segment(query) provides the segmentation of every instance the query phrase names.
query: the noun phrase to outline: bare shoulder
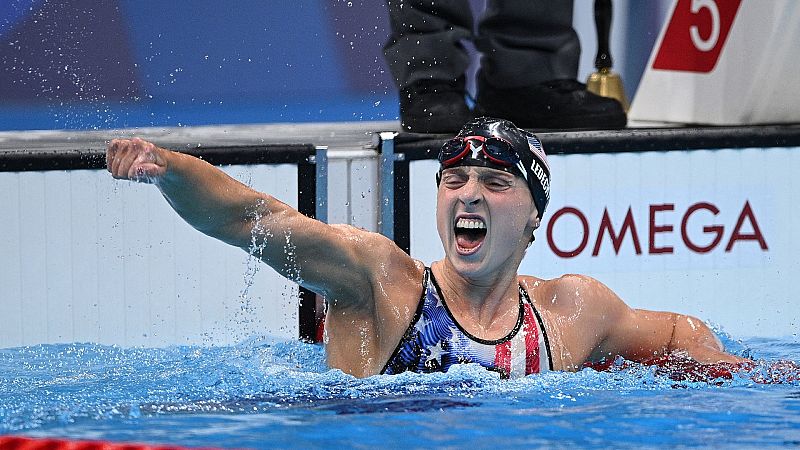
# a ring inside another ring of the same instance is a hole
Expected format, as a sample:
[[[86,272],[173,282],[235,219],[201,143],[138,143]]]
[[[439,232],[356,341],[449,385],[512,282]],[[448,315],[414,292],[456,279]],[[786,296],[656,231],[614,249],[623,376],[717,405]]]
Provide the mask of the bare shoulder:
[[[543,279],[531,276],[520,276],[520,280],[528,291],[535,305],[541,308],[555,313],[566,314],[572,314],[577,311],[585,313],[589,310],[604,309],[615,309],[624,305],[617,295],[604,284],[595,278],[586,275],[574,274],[566,274],[557,278],[551,279]]]
[[[552,296],[561,297],[568,297],[584,295],[598,290],[602,284],[597,280],[589,276],[576,274],[566,274],[557,278],[549,279],[544,279],[532,276],[520,276],[519,278],[523,285],[530,294],[536,293],[540,294],[541,298],[547,298]]]
[[[528,291],[534,305],[541,313],[547,330],[550,335],[551,352],[555,355],[553,360],[555,368],[559,370],[579,370],[585,361],[589,360],[609,334],[609,330],[631,311],[609,288],[599,281],[589,276],[570,274],[549,280],[544,280],[534,277],[519,277],[521,281]]]
[[[379,233],[369,231],[347,224],[330,225],[339,233],[342,239],[350,241],[352,249],[361,262],[371,268],[386,271],[398,270],[403,271],[420,272],[417,262],[397,246],[395,242]]]
[[[414,285],[421,283],[424,266],[421,262],[414,260],[391,240],[380,234],[355,227],[350,225],[339,224],[331,226],[340,240],[345,241],[345,247],[351,252],[350,259],[353,266],[345,270],[361,270],[360,279],[363,284],[358,289],[362,295],[365,294],[376,302],[382,300],[393,304],[395,299],[402,297],[402,288],[408,289],[409,284]],[[352,296],[354,292],[347,292],[355,286],[343,286],[346,295]],[[339,306],[355,306],[344,300]]]

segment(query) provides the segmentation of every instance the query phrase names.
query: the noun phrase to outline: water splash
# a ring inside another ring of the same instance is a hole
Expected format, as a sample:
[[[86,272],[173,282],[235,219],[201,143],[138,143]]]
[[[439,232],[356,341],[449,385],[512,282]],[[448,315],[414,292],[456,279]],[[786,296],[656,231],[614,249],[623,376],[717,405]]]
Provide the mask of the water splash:
[[[735,388],[762,389],[765,381],[800,387],[800,373],[794,365],[794,378],[789,380],[786,363],[765,360],[733,377],[696,381],[675,379],[655,366],[621,363],[604,373],[588,368],[576,373],[554,372],[501,381],[498,375],[473,364],[454,366],[448,373],[381,375],[360,379],[326,367],[323,346],[257,336],[230,347],[179,346],[164,348],[124,348],[91,344],[45,345],[0,350],[0,433],[59,426],[83,420],[102,421],[180,414],[218,413],[233,414],[270,413],[298,409],[350,414],[395,411],[412,411],[478,407],[487,402],[519,403],[527,408],[558,408],[583,402],[599,393],[636,395],[640,392],[686,390],[710,390]],[[790,343],[794,353],[782,355],[796,357],[800,344]]]

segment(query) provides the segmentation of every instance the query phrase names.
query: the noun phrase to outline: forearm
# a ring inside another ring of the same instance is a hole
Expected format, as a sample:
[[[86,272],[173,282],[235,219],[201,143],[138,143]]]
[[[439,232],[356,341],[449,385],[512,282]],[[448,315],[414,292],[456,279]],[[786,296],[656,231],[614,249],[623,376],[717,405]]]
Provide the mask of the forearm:
[[[176,212],[193,227],[210,236],[239,247],[246,247],[250,241],[250,233],[256,217],[264,213],[274,199],[251,189],[210,164],[192,156],[175,152],[165,151],[163,155],[166,161],[167,172],[156,181],[156,185]]]
[[[700,320],[694,317],[676,313],[644,310],[640,309],[633,310],[624,306],[617,319],[612,319],[610,333],[603,344],[604,354],[619,355],[634,361],[648,361],[678,352],[685,353],[689,357],[703,364],[712,364],[721,362],[732,363],[740,362],[745,360],[725,352],[724,347],[713,331]],[[606,310],[614,311],[614,306],[625,305],[620,302],[609,302]]]
[[[667,347],[668,352],[679,351],[685,351],[695,360],[702,363],[712,363],[725,362],[732,363],[741,362],[745,360],[725,352],[724,347],[714,332],[701,321],[696,318],[680,314],[672,314],[673,326],[671,338]]]

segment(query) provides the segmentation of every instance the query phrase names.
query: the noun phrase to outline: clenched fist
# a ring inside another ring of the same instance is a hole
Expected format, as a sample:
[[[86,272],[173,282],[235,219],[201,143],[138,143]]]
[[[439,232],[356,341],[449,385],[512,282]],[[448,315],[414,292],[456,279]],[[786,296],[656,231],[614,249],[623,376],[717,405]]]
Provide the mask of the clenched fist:
[[[156,183],[165,175],[167,168],[167,160],[169,151],[158,147],[151,143],[138,138],[131,139],[114,139],[108,145],[106,155],[107,169],[115,179],[124,179],[147,183]]]

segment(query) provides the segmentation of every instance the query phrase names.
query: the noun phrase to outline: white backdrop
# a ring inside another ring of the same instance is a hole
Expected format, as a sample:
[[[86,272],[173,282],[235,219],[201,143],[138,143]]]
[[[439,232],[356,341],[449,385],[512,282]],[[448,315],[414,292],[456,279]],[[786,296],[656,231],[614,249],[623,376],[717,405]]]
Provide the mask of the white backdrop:
[[[691,314],[718,325],[736,337],[796,335],[800,319],[800,306],[794,286],[800,272],[800,240],[795,236],[800,222],[800,182],[794,179],[800,171],[800,149],[792,148],[685,151],[549,156],[552,172],[552,200],[534,242],[522,264],[520,272],[552,279],[568,272],[591,275],[613,288],[630,306]],[[435,226],[435,161],[418,161],[411,164],[411,255],[428,263],[444,256]],[[608,229],[604,229],[596,256],[594,252],[605,211],[620,249],[616,252]],[[631,212],[629,224],[635,227],[640,253],[636,249],[631,228],[619,238],[629,208]],[[581,246],[585,234],[581,216],[589,226],[585,246]],[[574,256],[558,256],[557,252],[572,251],[582,250]]]
[[[155,187],[112,179],[106,171],[79,170],[67,171],[0,173],[0,314],[0,348],[43,343],[93,342],[106,344],[155,346],[171,344],[230,344],[259,333],[289,338],[297,337],[297,286],[286,281],[265,265],[249,260],[246,253],[198,233],[175,214]],[[296,206],[297,173],[295,165],[230,166],[224,170],[236,178]]]

